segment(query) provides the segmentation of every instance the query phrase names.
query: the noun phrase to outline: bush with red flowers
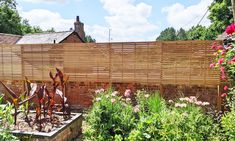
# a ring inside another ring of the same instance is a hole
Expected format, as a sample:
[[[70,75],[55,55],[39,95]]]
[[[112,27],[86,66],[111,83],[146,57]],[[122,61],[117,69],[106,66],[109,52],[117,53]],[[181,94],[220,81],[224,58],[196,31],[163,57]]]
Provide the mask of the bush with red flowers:
[[[215,51],[214,56],[215,54],[216,58],[214,62],[210,64],[210,68],[216,68],[220,70],[221,78],[221,79],[230,83],[230,86],[224,86],[224,91],[221,95],[222,98],[226,99],[226,103],[225,106],[229,108],[234,107],[235,107],[235,96],[234,98],[235,91],[235,87],[234,89],[235,83],[235,45],[232,40],[233,35],[235,32],[235,25],[233,24],[232,24],[228,26],[225,31],[227,33],[227,37],[224,41],[224,45],[220,45],[216,43],[213,44],[211,48]]]

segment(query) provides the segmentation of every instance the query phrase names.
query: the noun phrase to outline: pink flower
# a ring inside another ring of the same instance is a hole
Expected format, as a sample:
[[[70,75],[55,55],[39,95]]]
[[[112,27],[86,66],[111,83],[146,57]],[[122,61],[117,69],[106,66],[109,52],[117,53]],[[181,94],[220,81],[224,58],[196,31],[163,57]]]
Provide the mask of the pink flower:
[[[228,86],[224,86],[224,90],[227,91],[228,90]]]
[[[215,67],[215,63],[211,63],[210,66],[211,69]]]
[[[218,64],[222,64],[224,60],[224,58],[220,58],[218,61]]]
[[[215,49],[213,50],[217,49],[217,43],[215,41],[211,47],[211,49]]]
[[[221,75],[221,79],[225,80],[226,78],[225,74],[223,72]]]
[[[225,71],[225,67],[221,67],[220,69],[221,73],[224,73]]]
[[[127,89],[124,94],[125,97],[130,97],[131,95],[131,90],[129,89]]]
[[[223,98],[227,96],[227,95],[228,94],[224,93],[220,96]]]
[[[226,50],[222,50],[221,55],[224,55],[226,52]]]
[[[233,22],[231,25],[227,26],[225,31],[228,35],[232,34],[235,30],[235,26]]]
[[[217,47],[218,51],[220,48],[221,50],[225,48],[221,45],[220,45],[218,46]]]

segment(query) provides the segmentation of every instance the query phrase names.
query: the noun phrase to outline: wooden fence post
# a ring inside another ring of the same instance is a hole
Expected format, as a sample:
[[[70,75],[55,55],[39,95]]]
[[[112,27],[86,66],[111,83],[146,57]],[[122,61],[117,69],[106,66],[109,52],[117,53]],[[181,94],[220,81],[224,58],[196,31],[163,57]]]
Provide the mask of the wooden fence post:
[[[221,101],[222,103],[221,98],[220,89],[220,85],[217,85],[217,110],[220,111],[221,111],[221,103],[222,105]]]

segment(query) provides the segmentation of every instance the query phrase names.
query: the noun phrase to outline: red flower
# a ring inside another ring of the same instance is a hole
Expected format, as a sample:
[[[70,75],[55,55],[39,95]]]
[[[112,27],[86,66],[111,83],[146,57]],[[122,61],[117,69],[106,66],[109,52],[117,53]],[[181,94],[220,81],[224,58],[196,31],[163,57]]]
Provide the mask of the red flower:
[[[235,57],[234,57],[230,60],[233,62],[235,62]]]
[[[233,22],[232,24],[226,27],[226,31],[225,31],[228,35],[232,34],[235,30],[235,26]]]
[[[222,97],[226,97],[227,95],[228,94],[224,93],[220,96]]]
[[[224,90],[227,91],[228,90],[228,86],[224,86]]]
[[[220,58],[218,61],[218,64],[222,64],[224,60],[224,58]]]

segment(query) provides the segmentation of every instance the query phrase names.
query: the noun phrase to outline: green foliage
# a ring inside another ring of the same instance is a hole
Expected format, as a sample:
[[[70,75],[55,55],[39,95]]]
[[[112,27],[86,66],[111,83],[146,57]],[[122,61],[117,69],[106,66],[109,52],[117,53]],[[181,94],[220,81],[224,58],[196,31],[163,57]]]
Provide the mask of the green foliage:
[[[215,36],[216,36],[223,33],[226,26],[233,22],[233,17],[232,13],[229,8],[231,5],[231,0],[215,0],[215,2],[214,2],[210,5],[209,10],[210,13],[208,17],[211,21],[212,23],[210,27],[209,28],[213,30],[214,37]]]
[[[13,107],[14,106],[9,103],[5,104],[7,105],[2,105],[0,108],[0,131],[1,129],[0,136],[0,140],[3,141],[18,141],[18,140],[15,136],[10,133],[9,128],[14,123],[14,119],[11,113],[12,113]],[[2,102],[3,96],[1,96],[0,99],[0,105]]]
[[[186,107],[179,108],[173,107],[175,105],[171,105],[168,109],[165,105],[164,100],[160,100],[158,96],[153,95],[145,102],[148,103],[155,104],[159,106],[151,106],[154,108],[149,108],[149,111],[153,111],[145,114],[140,114],[140,119],[137,123],[136,128],[132,130],[128,138],[129,140],[134,141],[151,140],[149,141],[162,140],[193,140],[197,141],[206,140],[218,140],[222,139],[218,126],[218,124],[214,123],[212,118],[209,116],[204,114],[203,110],[199,107],[194,104],[187,104]],[[157,107],[162,110],[156,110]],[[143,103],[140,105],[144,105]]]
[[[86,35],[85,38],[85,42],[88,43],[93,43],[97,41],[90,36],[91,35]]]
[[[160,33],[159,38],[158,36],[156,40],[159,41],[173,41],[177,39],[176,34],[176,30],[172,27],[168,27],[170,28],[167,28]]]
[[[186,31],[182,28],[180,28],[178,32],[177,30],[177,40],[187,40],[188,39]]]
[[[18,13],[16,9],[16,2],[13,0],[0,0],[0,32],[3,33],[21,34],[22,34],[21,27],[21,18]]]
[[[96,98],[96,103],[94,100],[94,104],[91,110],[89,111],[87,116],[85,117],[86,121],[86,125],[87,125],[84,132],[84,135],[87,140],[102,140],[106,141],[117,140],[122,140],[127,137],[129,133],[134,126],[135,121],[135,117],[132,110],[132,106],[129,104],[122,101],[120,97],[114,96],[111,95],[111,91],[110,91],[98,94]]]
[[[187,35],[189,40],[205,40],[206,38],[206,34],[207,30],[205,26],[198,25],[198,26],[193,27],[187,31]]]
[[[33,27],[31,26],[30,25],[28,21],[29,20],[24,19],[21,24],[21,28],[23,36],[24,34],[35,33],[42,33],[43,31],[40,27],[36,26]]]
[[[97,95],[93,106],[85,117],[86,122],[83,128],[85,140],[114,140],[119,141],[123,140],[130,141],[153,141],[158,140],[163,141],[180,140],[185,141],[189,140],[198,141],[206,140],[211,141],[222,140],[223,136],[220,131],[218,124],[214,122],[211,116],[205,114],[202,108],[193,103],[180,103],[185,105],[182,107],[176,107],[174,103],[168,104],[162,99],[158,93],[151,94],[144,91],[139,91],[134,95],[132,97],[132,102],[126,100],[129,98],[114,96],[111,91],[106,91],[108,92],[101,93]],[[136,99],[134,103],[133,100],[134,96]],[[138,108],[138,110],[134,109]]]
[[[226,136],[230,141],[234,141],[235,139],[235,120],[234,116],[235,118],[235,112],[233,108],[232,111],[228,113],[225,114],[222,118],[222,119],[221,123]]]

